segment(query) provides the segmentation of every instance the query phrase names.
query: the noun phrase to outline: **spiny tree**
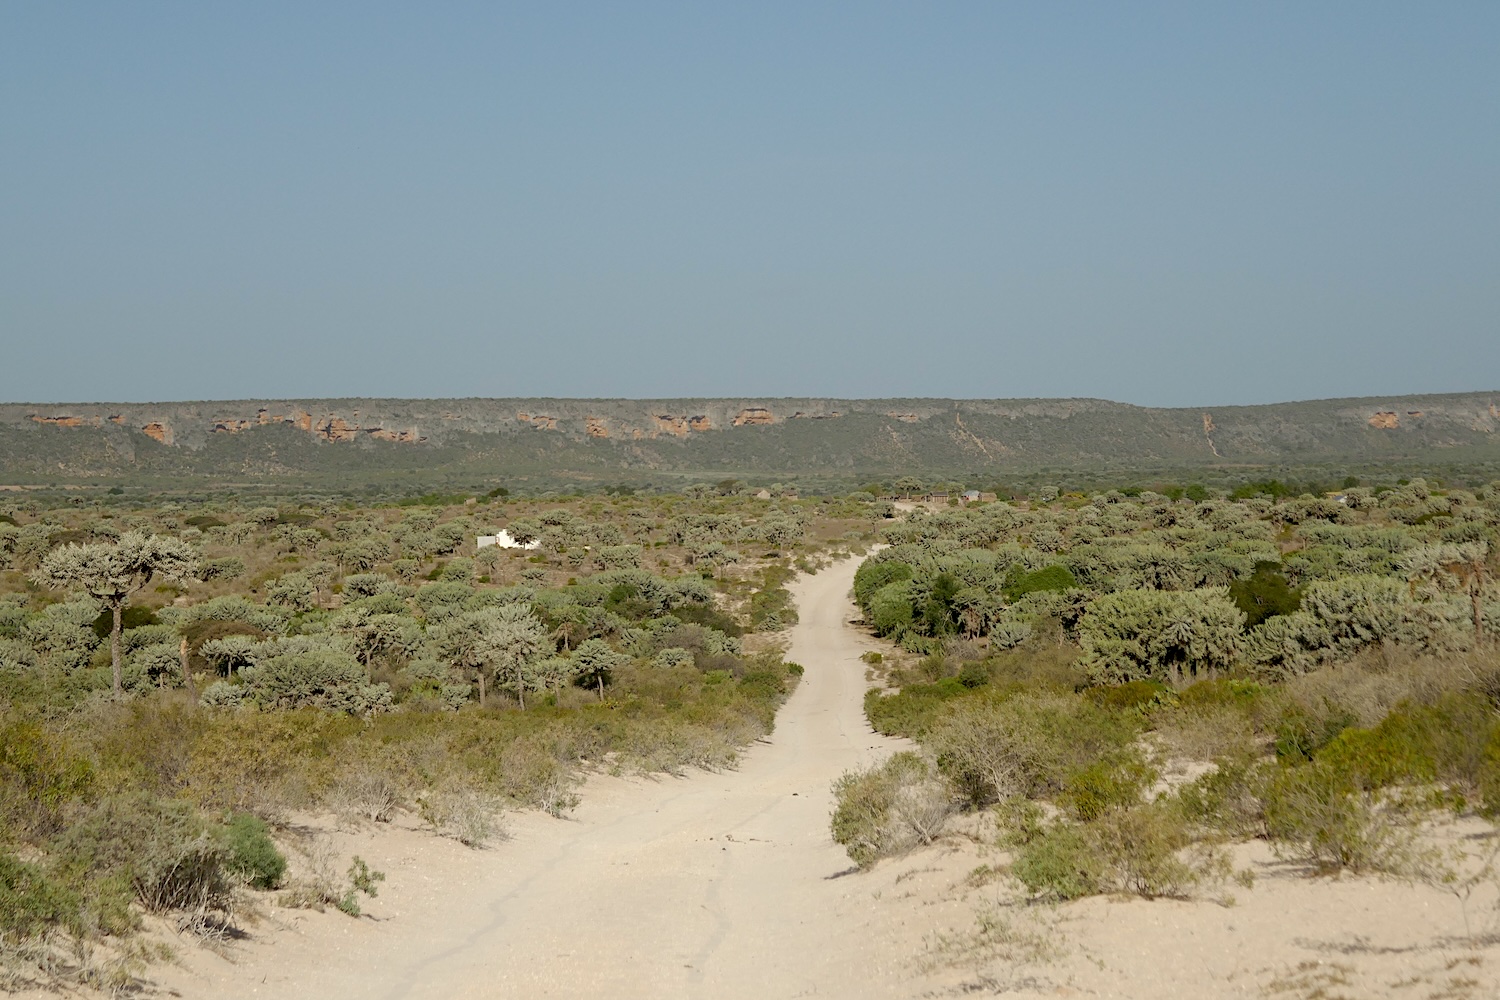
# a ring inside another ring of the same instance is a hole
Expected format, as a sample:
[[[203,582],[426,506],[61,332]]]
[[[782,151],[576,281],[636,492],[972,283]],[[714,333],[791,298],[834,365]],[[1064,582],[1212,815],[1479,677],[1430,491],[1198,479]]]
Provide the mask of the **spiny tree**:
[[[602,701],[605,683],[613,671],[630,662],[630,657],[617,652],[602,639],[592,638],[581,643],[573,653],[573,662],[576,666],[576,674],[581,681],[595,685]]]
[[[1436,589],[1441,589],[1445,583],[1454,585],[1466,591],[1470,599],[1474,634],[1477,642],[1483,640],[1483,596],[1489,553],[1489,543],[1482,541],[1426,546],[1410,550],[1402,555],[1401,566],[1406,572],[1411,593],[1415,598],[1419,583]]]
[[[179,580],[191,577],[196,568],[196,554],[190,545],[178,538],[132,531],[124,534],[114,543],[69,544],[49,552],[31,578],[40,586],[58,588],[79,587],[102,604],[112,615],[111,638],[112,686],[117,697],[123,692],[121,646],[122,612],[130,596],[147,586],[157,575]]]
[[[525,709],[524,691],[528,686],[537,687],[529,669],[544,650],[550,651],[550,644],[546,628],[524,604],[511,604],[496,608],[488,608],[478,612],[481,635],[477,651],[500,678],[504,676],[515,691],[521,708]]]

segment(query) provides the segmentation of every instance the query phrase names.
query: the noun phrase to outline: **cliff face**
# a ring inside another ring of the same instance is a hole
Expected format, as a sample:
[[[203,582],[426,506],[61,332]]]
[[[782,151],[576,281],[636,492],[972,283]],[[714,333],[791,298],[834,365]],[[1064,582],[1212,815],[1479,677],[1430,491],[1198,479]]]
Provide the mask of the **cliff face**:
[[[986,400],[683,399],[671,400],[468,399],[437,400],[259,400],[133,404],[0,404],[0,475],[12,481],[36,475],[82,477],[130,474],[295,476],[299,471],[447,467],[455,463],[486,471],[608,470],[817,472],[1102,467],[1407,459],[1478,448],[1480,457],[1500,456],[1500,392],[1336,400],[1207,409],[1146,408],[1092,399]]]

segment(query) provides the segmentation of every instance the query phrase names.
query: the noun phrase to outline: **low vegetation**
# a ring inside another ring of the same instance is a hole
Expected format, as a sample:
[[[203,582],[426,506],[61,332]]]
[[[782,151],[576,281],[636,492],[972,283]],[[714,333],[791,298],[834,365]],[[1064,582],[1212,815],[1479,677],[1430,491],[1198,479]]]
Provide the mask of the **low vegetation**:
[[[289,835],[294,816],[329,811],[347,823],[383,823],[406,811],[439,834],[476,848],[505,839],[505,809],[535,808],[560,817],[578,803],[581,777],[591,770],[665,772],[733,766],[740,748],[766,734],[802,669],[781,659],[773,633],[795,621],[788,566],[861,544],[870,527],[869,501],[762,499],[724,483],[677,497],[522,500],[433,496],[415,504],[368,508],[329,502],[72,505],[15,504],[0,523],[0,956],[11,982],[128,984],[153,955],[140,931],[149,916],[202,936],[225,934],[261,893],[285,906],[331,907],[356,916],[384,875]],[[527,548],[478,547],[477,539],[502,528]]]
[[[1014,883],[1028,899],[1059,901],[1103,893],[1161,896],[1219,895],[1233,878],[1226,845],[1258,837],[1307,873],[1372,872],[1449,882],[1456,872],[1421,836],[1425,824],[1444,815],[1500,816],[1500,563],[1497,559],[1500,483],[1473,490],[1437,488],[1418,479],[1375,489],[1350,485],[1333,497],[1244,491],[1242,495],[1047,494],[1026,503],[975,504],[963,509],[918,509],[883,531],[890,545],[864,561],[854,593],[869,625],[900,647],[896,654],[866,658],[879,684],[865,702],[876,730],[917,740],[921,752],[839,781],[832,833],[861,867],[911,847],[896,792],[903,780],[943,783],[928,800],[993,813]]]

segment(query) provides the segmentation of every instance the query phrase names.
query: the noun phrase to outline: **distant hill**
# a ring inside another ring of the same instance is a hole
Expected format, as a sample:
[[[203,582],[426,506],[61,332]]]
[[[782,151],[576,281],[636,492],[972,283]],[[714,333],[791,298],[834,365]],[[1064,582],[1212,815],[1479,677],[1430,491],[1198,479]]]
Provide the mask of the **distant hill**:
[[[1093,399],[975,400],[911,399],[436,399],[253,400],[135,404],[0,404],[0,485],[102,482],[383,486],[480,483],[502,477],[558,481],[649,481],[686,475],[853,479],[911,474],[1023,475],[1045,470],[1203,469],[1439,462],[1488,466],[1500,460],[1500,392],[1342,399],[1238,407],[1150,408]]]

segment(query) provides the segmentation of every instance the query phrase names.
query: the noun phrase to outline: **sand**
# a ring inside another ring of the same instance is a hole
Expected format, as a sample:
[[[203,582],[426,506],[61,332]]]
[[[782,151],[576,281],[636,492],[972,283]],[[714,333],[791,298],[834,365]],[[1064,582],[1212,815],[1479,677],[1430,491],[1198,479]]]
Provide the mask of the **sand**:
[[[389,878],[358,920],[333,912],[272,910],[220,955],[183,941],[176,964],[151,971],[160,989],[182,997],[433,998],[883,998],[960,995],[1154,997],[1500,997],[1500,953],[1492,945],[1494,887],[1481,887],[1465,907],[1443,889],[1369,879],[1313,880],[1280,866],[1259,844],[1240,847],[1240,864],[1258,871],[1254,890],[1232,887],[1236,902],[1093,899],[1058,908],[1019,905],[1004,880],[974,877],[977,866],[1004,864],[972,819],[938,844],[858,874],[828,835],[831,781],[848,768],[873,762],[905,744],[871,733],[860,706],[867,686],[859,654],[877,643],[849,624],[856,615],[848,594],[857,560],[847,560],[793,585],[801,615],[787,655],[807,668],[801,684],[780,713],[774,736],[747,751],[738,770],[658,779],[590,778],[577,811],[565,820],[530,812],[511,817],[512,839],[477,852],[402,823],[328,834],[343,858],[358,852]],[[1479,846],[1490,827],[1473,821],[1445,829],[1449,841]],[[1000,917],[987,936],[974,936],[976,912]]]

